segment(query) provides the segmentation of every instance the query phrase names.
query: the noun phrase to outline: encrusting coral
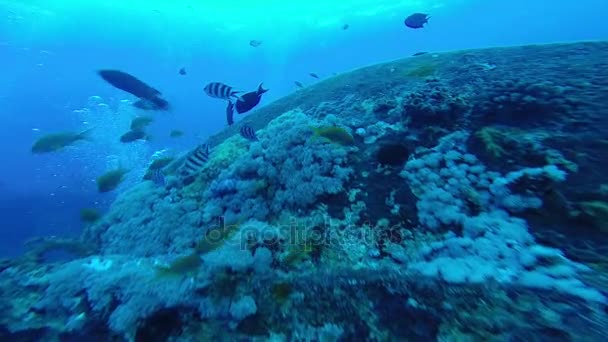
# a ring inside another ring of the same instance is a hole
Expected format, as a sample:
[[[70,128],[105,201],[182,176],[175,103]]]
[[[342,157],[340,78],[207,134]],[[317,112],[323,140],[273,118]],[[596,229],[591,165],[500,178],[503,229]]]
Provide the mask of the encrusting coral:
[[[590,52],[606,56],[607,43],[584,43],[574,46],[528,46],[529,56],[543,56],[541,65],[534,58],[520,59],[519,48],[432,54],[433,63],[397,61],[344,74],[312,86],[258,110],[208,140],[209,158],[187,183],[178,173],[186,158],[161,156],[148,167],[162,170],[166,185],[146,180],[121,192],[103,217],[91,216],[81,240],[34,242],[30,260],[17,260],[0,264],[0,313],[0,339],[14,340],[35,334],[46,339],[87,340],[94,335],[104,340],[477,340],[521,340],[544,335],[570,340],[605,341],[607,287],[601,247],[607,214],[604,192],[580,191],[580,183],[589,182],[584,189],[598,189],[606,170],[601,155],[594,162],[591,143],[583,154],[572,153],[578,145],[565,148],[563,141],[576,142],[581,128],[572,120],[597,107],[588,94],[600,93],[599,85],[590,83],[585,91],[572,92],[573,82],[564,79],[589,66]],[[44,262],[46,251],[69,246],[76,256],[68,261]],[[559,197],[566,219],[546,220],[550,196]],[[259,140],[251,142],[237,133],[244,123],[254,128]],[[590,228],[597,245],[591,242],[574,223]],[[605,136],[599,126],[584,133],[596,138]],[[527,72],[531,66],[548,81],[542,82]],[[598,80],[607,78],[605,69],[592,69]],[[552,53],[554,66],[543,68]]]

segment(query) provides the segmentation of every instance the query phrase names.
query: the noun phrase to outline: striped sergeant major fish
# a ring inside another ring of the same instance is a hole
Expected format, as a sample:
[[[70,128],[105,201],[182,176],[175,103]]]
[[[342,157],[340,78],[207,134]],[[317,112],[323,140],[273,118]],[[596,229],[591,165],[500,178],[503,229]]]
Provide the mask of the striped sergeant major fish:
[[[231,101],[230,100],[233,98],[241,99],[241,97],[237,94],[242,92],[240,91],[235,91],[233,87],[227,85],[219,82],[213,82],[208,84],[204,88],[205,93],[210,97],[222,99]]]
[[[210,153],[208,144],[202,144],[197,147],[186,159],[182,167],[180,172],[181,176],[186,177],[190,177],[201,171],[205,163],[208,161]]]
[[[252,127],[245,125],[240,128],[240,132],[241,136],[248,140],[253,141],[258,141],[258,139],[254,129]]]

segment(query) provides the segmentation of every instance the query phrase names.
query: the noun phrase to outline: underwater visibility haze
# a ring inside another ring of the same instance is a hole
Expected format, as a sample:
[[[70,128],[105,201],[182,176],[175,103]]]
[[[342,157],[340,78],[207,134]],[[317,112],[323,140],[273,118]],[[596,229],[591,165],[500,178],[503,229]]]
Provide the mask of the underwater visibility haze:
[[[608,337],[608,32],[607,1],[486,0],[218,1],[0,0],[0,153],[4,162],[0,170],[0,340],[5,341],[512,341],[607,341]]]

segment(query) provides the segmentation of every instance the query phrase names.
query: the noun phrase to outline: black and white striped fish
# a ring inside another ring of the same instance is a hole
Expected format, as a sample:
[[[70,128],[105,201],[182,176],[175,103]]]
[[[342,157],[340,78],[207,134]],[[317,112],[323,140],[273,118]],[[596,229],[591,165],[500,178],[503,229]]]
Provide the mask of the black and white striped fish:
[[[213,82],[208,84],[204,88],[205,93],[210,97],[222,99],[226,100],[230,100],[234,98],[240,99],[239,93],[242,91],[235,91],[233,87],[227,85],[219,82]]]
[[[240,132],[241,136],[248,140],[253,141],[258,141],[258,139],[254,129],[252,127],[245,125],[240,128]]]
[[[208,161],[210,153],[208,144],[202,144],[195,149],[186,159],[181,169],[181,175],[185,177],[190,177],[201,171],[205,163]]]

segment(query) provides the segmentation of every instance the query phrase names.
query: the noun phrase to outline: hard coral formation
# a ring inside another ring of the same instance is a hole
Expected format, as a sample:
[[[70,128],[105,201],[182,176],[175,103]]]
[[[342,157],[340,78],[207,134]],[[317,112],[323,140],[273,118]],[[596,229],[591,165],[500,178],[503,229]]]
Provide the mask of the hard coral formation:
[[[104,254],[128,254],[136,256],[147,256],[166,253],[180,253],[194,245],[202,235],[202,215],[199,209],[199,204],[193,199],[181,196],[174,193],[167,193],[162,189],[149,182],[142,182],[118,196],[107,214],[100,220],[86,229],[85,236],[87,240],[97,244]]]
[[[571,261],[564,257],[561,251],[536,244],[525,222],[511,215],[528,209],[542,207],[542,201],[529,185],[524,187],[524,193],[513,193],[518,187],[513,188],[521,179],[537,182],[551,181],[558,182],[565,180],[565,172],[551,165],[541,168],[528,168],[502,175],[496,172],[490,172],[472,155],[466,153],[465,146],[468,135],[463,132],[456,132],[441,139],[437,146],[407,163],[402,174],[411,184],[419,198],[417,205],[419,220],[424,228],[435,230],[444,227],[450,230],[443,239],[421,250],[421,260],[409,266],[425,275],[439,278],[452,283],[484,282],[490,279],[500,282],[513,283],[531,287],[554,290],[592,301],[606,302],[606,298],[598,291],[585,285],[580,279],[580,274],[589,271],[588,267]],[[474,210],[465,194],[475,193],[476,202]]]
[[[492,81],[488,92],[482,95],[489,97],[484,101],[480,101],[475,111],[480,118],[482,122],[510,124],[521,126],[526,125],[546,125],[548,120],[563,119],[559,117],[572,111],[578,104],[571,87],[563,86],[551,81],[510,80]]]
[[[264,220],[285,210],[305,210],[321,196],[336,194],[342,191],[352,172],[348,164],[349,148],[338,145],[327,145],[315,139],[311,139],[312,135],[309,128],[314,122],[302,112],[294,111],[284,114],[271,122],[259,135],[260,141],[251,144],[248,152],[237,158],[212,182],[208,190],[204,192],[204,219],[208,220],[221,215]]]
[[[119,194],[106,215],[88,225],[82,240],[33,242],[31,257],[0,264],[0,339],[89,340],[261,340],[513,340],[551,337],[584,341],[607,340],[605,235],[600,230],[606,220],[605,192],[598,191],[606,173],[602,124],[587,132],[584,139],[574,134],[580,126],[557,112],[582,107],[598,120],[598,101],[578,101],[568,88],[561,89],[564,69],[573,74],[594,59],[579,51],[592,51],[605,57],[607,43],[566,46],[541,46],[432,55],[434,66],[442,65],[441,80],[402,76],[420,66],[406,61],[374,66],[324,81],[258,110],[244,121],[256,129],[260,141],[249,142],[238,135],[239,122],[210,139],[211,156],[201,171],[187,184],[174,175],[185,159],[181,157],[161,167],[167,178],[166,187],[143,182]],[[576,74],[594,74],[594,81],[579,85],[579,98],[598,93],[606,70],[600,68]],[[43,257],[49,248],[72,246],[76,259],[51,263]],[[554,54],[557,67],[545,67],[530,57]],[[530,64],[551,83],[540,83],[529,75]],[[497,66],[491,72],[468,67],[490,61]],[[316,138],[313,126],[328,129],[325,139]],[[535,118],[520,124],[521,117],[541,115],[549,124]],[[579,152],[580,140],[596,139]],[[551,197],[562,197],[560,207],[553,204]],[[510,58],[523,50],[529,58]],[[580,175],[569,159],[581,164]],[[557,212],[564,211],[565,219],[556,219]],[[414,74],[430,74],[423,67]],[[519,95],[500,97],[515,90]]]
[[[427,82],[421,89],[407,93],[403,99],[404,113],[404,119],[409,121],[411,127],[418,128],[432,127],[433,126],[453,129],[459,120],[462,120],[470,105],[467,102],[465,98],[458,94],[453,92],[439,82]]]

